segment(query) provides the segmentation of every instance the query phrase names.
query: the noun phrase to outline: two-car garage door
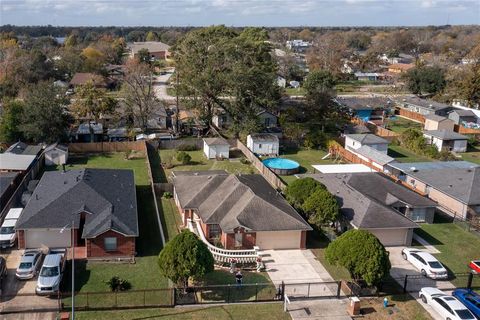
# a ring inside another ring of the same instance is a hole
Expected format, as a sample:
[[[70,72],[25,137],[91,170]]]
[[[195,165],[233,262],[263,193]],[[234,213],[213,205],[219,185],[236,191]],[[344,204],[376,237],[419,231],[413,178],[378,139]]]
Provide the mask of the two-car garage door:
[[[412,234],[411,229],[369,229],[369,231],[377,237],[384,246],[402,246],[406,245],[407,246],[411,245],[411,238]]]
[[[31,230],[25,230],[25,244],[27,249],[32,248],[40,248],[47,247],[52,248],[69,247],[70,245],[71,233],[69,229],[64,229],[63,233],[60,229],[33,229]]]
[[[275,231],[271,232],[266,231],[262,232],[256,232],[256,244],[261,250],[274,249],[299,249],[301,246],[301,231]]]

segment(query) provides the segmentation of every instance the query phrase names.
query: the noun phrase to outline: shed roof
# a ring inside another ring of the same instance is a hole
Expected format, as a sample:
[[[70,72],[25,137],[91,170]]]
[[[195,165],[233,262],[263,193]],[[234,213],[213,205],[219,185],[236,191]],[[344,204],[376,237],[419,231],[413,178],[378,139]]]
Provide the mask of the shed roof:
[[[268,133],[252,133],[254,134],[250,134],[250,136],[253,141],[260,142],[278,142],[279,140],[278,136]]]
[[[229,147],[229,144],[227,140],[221,137],[216,137],[214,138],[204,138],[203,140],[207,145],[211,146],[216,145],[221,145],[223,146],[228,145]]]
[[[344,135],[347,137],[356,141],[357,141],[363,145],[378,144],[389,144],[388,140],[374,134],[368,133],[366,134],[352,134]]]
[[[385,153],[379,151],[367,145],[362,145],[362,146],[354,151],[355,152],[371,160],[376,163],[381,165],[385,165],[394,161],[396,160]]]
[[[442,140],[468,140],[468,137],[465,136],[453,131],[443,129],[441,130],[432,130],[424,131],[424,135],[435,137]]]
[[[0,170],[4,170],[21,171],[27,170],[32,163],[36,159],[36,155],[29,155],[9,153],[2,153],[0,156]]]

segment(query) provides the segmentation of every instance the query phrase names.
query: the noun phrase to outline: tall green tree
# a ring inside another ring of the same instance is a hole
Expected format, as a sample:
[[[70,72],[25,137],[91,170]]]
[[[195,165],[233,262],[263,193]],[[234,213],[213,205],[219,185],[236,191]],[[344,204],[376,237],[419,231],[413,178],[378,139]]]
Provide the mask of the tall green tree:
[[[137,57],[140,62],[143,63],[149,64],[151,59],[149,50],[145,48],[143,48],[138,51]]]
[[[316,190],[321,189],[327,189],[323,184],[311,177],[297,179],[288,185],[285,191],[286,198],[289,203],[293,206],[298,209],[302,208],[305,202]]]
[[[308,222],[320,228],[323,226],[336,222],[339,218],[340,208],[336,198],[325,188],[316,188],[315,192],[313,193],[307,198],[302,206],[304,212],[308,218]]]
[[[389,259],[389,255],[385,248],[373,234],[365,230],[352,229],[344,233],[334,241],[330,243],[325,252],[325,256],[328,262],[334,265],[341,266],[347,269],[354,280],[364,280],[370,285],[377,284],[388,276],[391,266]]]
[[[214,270],[214,259],[206,244],[203,243],[195,234],[188,230],[184,230],[167,243],[160,253],[158,259],[158,263],[161,274],[180,286],[187,287],[189,278],[199,278]]]
[[[425,94],[434,95],[441,92],[445,87],[446,83],[444,70],[438,67],[422,66],[421,67],[417,67],[408,71],[406,75],[407,85],[409,89],[412,93],[420,95]]]
[[[480,63],[476,63],[472,68],[464,80],[462,84],[462,92],[463,97],[467,102],[470,107],[476,107],[480,106]],[[479,47],[480,49],[480,44]]]
[[[37,84],[29,86],[24,101],[23,121],[20,127],[25,138],[36,143],[43,142],[51,143],[66,139],[67,129],[71,123],[71,119],[66,112],[65,107],[67,102],[63,94],[63,92],[48,82],[40,82]]]
[[[11,100],[3,102],[3,110],[2,115],[0,118],[0,142],[14,142],[23,139],[23,134],[20,127],[22,122],[23,117],[24,105],[21,101],[17,100]]]

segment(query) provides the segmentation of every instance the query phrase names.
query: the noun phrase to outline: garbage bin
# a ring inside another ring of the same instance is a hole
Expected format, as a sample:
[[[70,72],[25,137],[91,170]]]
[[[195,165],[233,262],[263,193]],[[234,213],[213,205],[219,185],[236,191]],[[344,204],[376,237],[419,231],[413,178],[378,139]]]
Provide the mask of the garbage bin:
[[[360,314],[360,300],[359,298],[354,296],[355,297],[351,297],[350,300],[347,310],[348,312],[351,316],[355,316]]]

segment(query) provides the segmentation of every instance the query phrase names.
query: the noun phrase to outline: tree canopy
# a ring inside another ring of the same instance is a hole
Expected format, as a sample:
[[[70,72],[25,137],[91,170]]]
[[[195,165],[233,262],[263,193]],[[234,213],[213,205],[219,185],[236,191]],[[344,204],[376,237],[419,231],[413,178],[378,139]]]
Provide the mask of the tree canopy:
[[[187,286],[189,278],[199,278],[214,270],[214,260],[212,255],[208,248],[195,234],[188,230],[184,230],[167,243],[160,253],[158,258],[158,262],[161,274],[181,286]]]
[[[415,94],[427,94],[434,95],[440,92],[445,88],[446,82],[444,72],[444,70],[438,67],[423,66],[421,67],[417,67],[408,71],[406,75],[408,89]]]
[[[326,250],[325,256],[328,262],[334,265],[345,267],[349,272],[351,276],[354,280],[363,280],[370,285],[378,284],[381,280],[388,276],[391,266],[388,253],[384,247],[376,237],[371,233],[365,230],[352,229],[346,232],[329,244]]]
[[[318,181],[310,177],[306,177],[308,178],[303,178],[294,180],[293,182],[288,185],[285,191],[286,198],[289,203],[296,208],[302,208],[304,204],[308,197],[312,194],[318,189],[325,189],[324,185]]]
[[[318,227],[337,221],[339,217],[340,208],[335,196],[330,193],[326,188],[318,188],[306,199],[302,207],[304,211],[308,218],[308,222]]]

